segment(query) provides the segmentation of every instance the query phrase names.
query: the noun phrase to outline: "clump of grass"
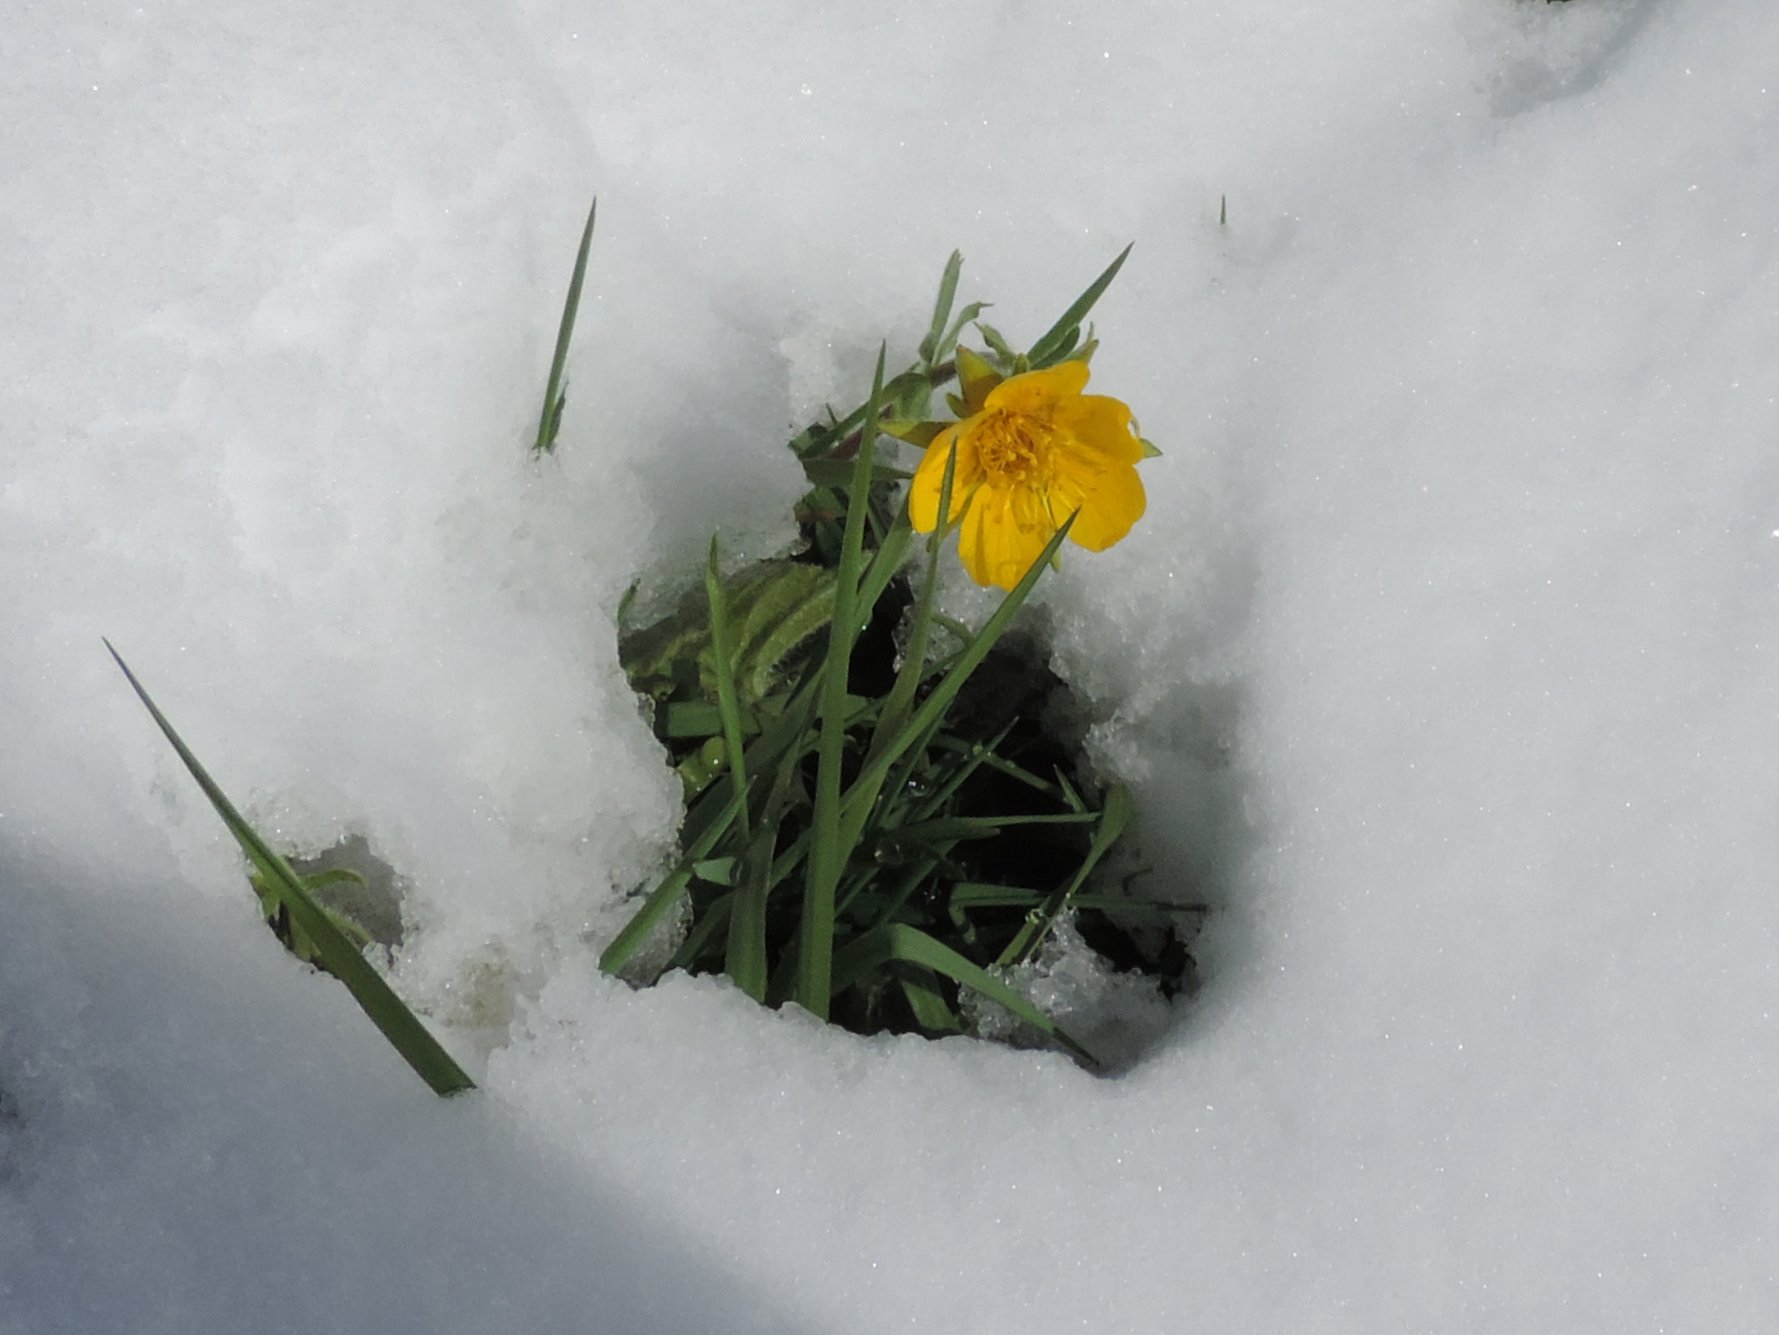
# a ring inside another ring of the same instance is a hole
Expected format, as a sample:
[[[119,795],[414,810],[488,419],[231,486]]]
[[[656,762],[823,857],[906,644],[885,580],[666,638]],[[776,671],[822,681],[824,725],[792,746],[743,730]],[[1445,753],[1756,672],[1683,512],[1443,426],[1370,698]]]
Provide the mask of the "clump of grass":
[[[881,350],[868,396],[854,411],[811,426],[791,442],[812,486],[797,508],[803,542],[793,558],[753,563],[725,576],[714,538],[703,578],[670,616],[621,633],[620,656],[634,687],[652,701],[655,730],[671,755],[689,798],[678,864],[650,891],[600,959],[607,972],[633,971],[643,945],[681,916],[690,924],[664,967],[725,974],[748,995],[773,1007],[791,1002],[862,1033],[886,1029],[945,1035],[966,1030],[966,991],[997,1001],[1044,1039],[1093,1066],[1094,1056],[1010,984],[1008,972],[1031,961],[1059,920],[1087,907],[1112,924],[1130,907],[1150,925],[1166,910],[1121,894],[1088,891],[1095,870],[1132,825],[1131,800],[1118,784],[1101,789],[1043,728],[1049,691],[1033,689],[1035,646],[1008,637],[1016,616],[1071,529],[1068,518],[979,630],[945,620],[934,607],[943,524],[910,569],[915,536],[885,431],[933,440],[934,429],[915,429],[933,393],[958,377],[958,360],[1011,375],[1091,356],[1096,341],[1081,325],[1126,258],[1127,248],[1024,354],[979,319],[981,302],[952,313],[962,258],[951,256],[916,363],[886,380]],[[962,330],[973,321],[988,350],[982,356],[957,348]],[[948,462],[939,513],[950,514],[957,458]]]
[[[1017,580],[995,574],[1006,595],[979,629],[960,625],[934,610],[940,560],[960,486],[958,471],[965,419],[979,420],[1005,380],[1091,357],[1098,343],[1083,322],[1130,254],[1128,246],[1025,352],[1017,352],[974,303],[954,311],[962,257],[950,257],[915,364],[888,379],[881,349],[868,396],[854,411],[811,426],[790,442],[811,484],[796,511],[804,542],[798,554],[725,573],[714,537],[702,579],[670,616],[621,632],[620,657],[632,686],[652,701],[655,730],[671,755],[689,800],[678,863],[640,902],[599,962],[613,974],[637,969],[641,946],[688,906],[689,926],[665,967],[726,974],[749,996],[774,1007],[791,1002],[863,1033],[886,1029],[945,1035],[968,1029],[966,993],[991,1000],[1090,1067],[1095,1057],[1009,982],[1009,972],[1031,962],[1057,925],[1080,911],[1100,953],[1181,983],[1179,907],[1092,885],[1095,872],[1132,826],[1131,800],[1121,785],[1099,786],[1044,723],[1056,684],[1031,643],[1010,635],[1017,615],[1086,507],[1060,519]],[[365,957],[370,946],[391,944],[401,927],[389,893],[346,864],[291,865],[242,817],[112,648],[120,669],[244,851],[267,923],[292,954],[339,979],[402,1057],[441,1096],[474,1085]],[[887,434],[933,448],[948,426],[924,420],[934,391],[959,381],[945,461],[935,524],[914,567],[915,531]],[[566,406],[564,371],[594,234],[596,206],[587,215],[558,332],[532,452],[553,452]],[[1155,448],[1115,423],[1123,467]],[[1078,369],[1025,393],[1078,394],[1087,374]],[[982,338],[981,354],[958,344],[966,325]],[[1100,514],[1095,549],[1117,540]]]

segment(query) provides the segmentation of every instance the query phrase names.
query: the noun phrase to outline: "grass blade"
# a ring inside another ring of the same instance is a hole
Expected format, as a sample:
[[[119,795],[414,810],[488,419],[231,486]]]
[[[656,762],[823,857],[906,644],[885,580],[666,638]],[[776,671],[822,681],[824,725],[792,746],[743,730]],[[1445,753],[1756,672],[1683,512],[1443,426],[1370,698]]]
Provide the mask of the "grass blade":
[[[1075,896],[1095,867],[1122,835],[1133,817],[1134,811],[1127,789],[1121,784],[1115,784],[1108,792],[1100,821],[1093,834],[1088,853],[1070,880],[1056,890],[1037,913],[1025,923],[997,962],[1003,966],[1025,963],[1033,957],[1058,916],[1069,908]]]
[[[937,985],[937,981],[929,971],[904,964],[897,980],[917,1024],[929,1033],[946,1034],[962,1032],[962,1025]]]
[[[941,355],[941,344],[949,325],[950,316],[960,275],[963,258],[960,251],[953,250],[943,272],[928,335],[921,341],[918,354],[929,369],[937,357]]]
[[[841,837],[842,764],[845,739],[846,688],[852,648],[859,628],[857,603],[864,563],[862,549],[867,500],[883,393],[885,350],[881,345],[866,406],[848,506],[837,581],[835,610],[822,674],[816,789],[812,817],[812,837],[800,924],[797,1001],[825,1021],[829,1016],[835,897],[839,879],[848,859]]]
[[[707,857],[734,821],[743,804],[746,790],[733,791],[726,803],[683,856],[672,872],[648,895],[643,905],[602,953],[599,963],[600,970],[609,974],[618,973],[626,966],[652,930],[687,888],[693,876],[695,864]]]
[[[935,972],[998,1003],[1092,1068],[1099,1068],[1098,1059],[1013,988],[926,933],[905,924],[890,924],[862,937],[835,955],[833,975],[838,985],[846,987],[869,970],[889,961],[900,961]]]
[[[1075,520],[1071,514],[1012,591],[1007,596],[914,713],[906,726],[881,749],[868,758],[844,798],[844,846],[855,844],[890,769],[899,758],[936,727],[970,675],[990,652],[1057,552]]]
[[[582,290],[596,218],[597,201],[595,197],[587,216],[561,318],[533,452],[540,454],[553,452],[566,402],[563,373]]]
[[[373,1023],[431,1089],[442,1096],[474,1088],[473,1082],[340,930],[326,910],[314,900],[295,871],[250,826],[197,759],[108,640],[106,647],[138,696],[266,884],[275,889],[295,923],[309,939],[321,964],[345,985]]]
[[[745,792],[747,780],[743,727],[735,683],[735,647],[732,642],[724,592],[720,574],[718,541],[713,533],[705,577],[712,651],[722,731],[727,750],[732,790],[739,796]],[[738,815],[743,840],[747,839],[750,826],[744,799]]]
[[[939,552],[950,526],[950,517],[957,458],[956,442],[950,446],[942,479],[937,523],[928,544],[928,558],[921,591],[914,605],[914,617],[902,664],[883,707],[870,744],[870,753],[879,752],[900,731],[910,712],[920,682],[927,670],[927,651],[936,586]]]
[[[771,889],[781,881],[774,856],[780,823],[798,771],[794,759],[785,759],[775,776],[759,826],[751,837],[744,862],[744,881],[733,898],[726,945],[725,970],[740,989],[757,1001],[764,1002],[769,978],[766,908]]]
[[[1049,330],[1034,343],[1027,357],[1034,368],[1041,368],[1061,359],[1063,348],[1071,332],[1076,329],[1117,275],[1132,249],[1133,244],[1126,247],[1107,268],[1077,299]]]

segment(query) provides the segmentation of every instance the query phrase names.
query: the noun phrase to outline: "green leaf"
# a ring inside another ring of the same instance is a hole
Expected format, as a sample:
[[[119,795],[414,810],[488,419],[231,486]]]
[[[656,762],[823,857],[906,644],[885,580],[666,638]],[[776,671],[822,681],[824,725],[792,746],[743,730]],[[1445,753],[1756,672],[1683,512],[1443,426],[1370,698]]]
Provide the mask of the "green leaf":
[[[801,653],[833,620],[835,573],[816,565],[786,560],[754,562],[723,581],[722,592],[729,643],[729,657],[744,728],[750,731],[748,707],[758,705],[780,683]],[[671,615],[620,636],[619,657],[633,690],[657,699],[680,695],[680,686],[694,677],[706,692],[706,704],[715,693],[717,680],[711,636],[709,592],[702,584],[688,592]],[[698,727],[695,712],[676,722],[676,726]]]
[[[832,488],[849,486],[854,476],[854,465],[849,459],[819,458],[805,458],[802,462],[806,476],[814,486]],[[912,472],[887,464],[875,464],[870,478],[873,484],[907,481],[913,476]],[[913,438],[899,434],[894,428],[900,423],[887,420],[882,427],[903,439]],[[935,424],[940,430],[947,424]]]
[[[597,202],[596,197],[590,208],[581,238],[559,328],[533,453],[553,453],[566,401],[566,393],[563,387],[563,373],[582,290],[595,225]]]
[[[943,272],[928,333],[919,346],[919,357],[930,366],[937,357],[943,355],[939,348],[947,328],[963,261],[961,252],[953,250]]]
[[[888,419],[883,424],[883,430],[898,439],[924,449],[935,439],[954,424],[949,422],[900,419]],[[903,479],[912,479],[913,473],[903,471],[900,475]]]
[[[994,327],[978,320],[975,326],[985,342],[1007,368],[1018,360],[1018,356],[1001,333]]]
[[[918,1025],[929,1034],[954,1034],[962,1031],[961,1023],[938,986],[937,979],[931,971],[904,964],[897,969],[897,981]]]
[[[732,887],[736,882],[738,860],[730,855],[716,858],[700,860],[693,864],[692,870],[697,879],[713,885]]]
[[[745,793],[747,782],[742,724],[735,686],[735,651],[731,640],[720,569],[718,539],[713,534],[710,544],[705,581],[709,612],[709,625],[719,710],[727,753],[730,782],[738,797]],[[744,841],[751,826],[744,797],[737,817]]]
[[[964,910],[984,908],[1036,908],[1046,897],[1039,891],[1026,888],[971,882],[959,882],[951,887],[948,903],[953,909]]]
[[[603,952],[599,962],[600,969],[609,974],[619,973],[629,962],[654,928],[672,907],[690,883],[697,863],[707,859],[740,810],[746,790],[732,792],[714,820],[704,829],[676,866],[650,893],[641,907]]]
[[[926,933],[904,924],[891,924],[870,933],[837,952],[833,962],[833,980],[837,992],[855,983],[871,970],[893,960],[928,969],[993,1000],[1092,1068],[1100,1067],[1097,1058],[1013,988]]]
[[[919,684],[927,670],[926,657],[936,585],[939,548],[949,524],[957,460],[957,449],[955,441],[949,449],[942,478],[937,522],[928,546],[928,560],[921,590],[914,604],[914,617],[902,663],[880,713],[870,744],[870,753],[881,751],[903,726],[912,707]]]
[[[310,939],[291,918],[279,888],[255,869],[249,873],[249,880],[260,899],[262,914],[280,941],[300,960],[329,972]],[[304,888],[356,949],[361,952],[376,940],[365,927],[343,912],[321,900],[314,892],[344,884],[352,884],[362,889],[367,883],[362,874],[347,868],[338,868],[311,875],[296,874]]]
[[[843,801],[844,824],[841,831],[841,846],[850,847],[855,844],[890,769],[901,756],[935,729],[963,686],[1002,635],[1073,526],[1073,514],[1061,526],[1032,565],[920,705],[906,726],[865,762]]]
[[[685,739],[709,737],[721,734],[723,727],[722,713],[717,705],[704,701],[669,701],[660,706],[657,712],[657,729],[660,736],[670,739]],[[758,719],[750,710],[742,709],[739,716],[744,733],[751,734],[758,732]]]
[[[1030,918],[996,962],[1005,967],[1030,961],[1058,917],[1070,907],[1076,894],[1100,861],[1127,829],[1135,813],[1127,789],[1121,784],[1115,784],[1109,791],[1087,854],[1069,881],[1052,893],[1040,910]]]
[[[1035,342],[1027,356],[1034,368],[1041,368],[1062,360],[1064,354],[1058,351],[1068,339],[1069,334],[1077,328],[1115,278],[1130,253],[1132,246],[1128,245],[1107,268],[1077,299],[1049,330]]]
[[[732,911],[737,895],[732,893],[720,897],[704,909],[670,959],[665,970],[694,970],[710,949],[713,942],[730,926]]]
[[[769,979],[766,932],[766,908],[771,889],[794,869],[794,861],[781,874],[774,857],[778,832],[797,777],[796,759],[782,760],[765,805],[763,818],[748,844],[743,882],[731,900],[724,965],[727,973],[742,991],[757,1001],[764,1002]]]
[[[138,696],[249,859],[260,878],[276,892],[295,926],[305,933],[321,964],[344,984],[381,1033],[435,1093],[444,1096],[475,1088],[472,1081],[341,931],[305,887],[302,880],[241,815],[197,759],[108,640],[104,644]]]
[[[832,963],[835,892],[849,851],[840,839],[842,766],[845,740],[847,679],[853,645],[860,627],[859,592],[865,562],[862,553],[867,491],[882,403],[885,349],[881,346],[866,407],[847,513],[837,580],[835,610],[822,674],[816,788],[812,819],[812,837],[799,930],[798,1002],[820,1018],[828,1019],[830,998],[829,973]]]
[[[953,351],[964,327],[975,321],[983,310],[990,308],[993,303],[975,302],[967,305],[962,309],[946,332],[937,349],[936,358],[943,358]]]
[[[954,842],[994,837],[1005,828],[1038,825],[1074,825],[1090,823],[1098,818],[1094,813],[1070,813],[1048,814],[1005,814],[978,816],[953,816],[905,823],[886,833],[884,842],[905,846],[941,841]]]

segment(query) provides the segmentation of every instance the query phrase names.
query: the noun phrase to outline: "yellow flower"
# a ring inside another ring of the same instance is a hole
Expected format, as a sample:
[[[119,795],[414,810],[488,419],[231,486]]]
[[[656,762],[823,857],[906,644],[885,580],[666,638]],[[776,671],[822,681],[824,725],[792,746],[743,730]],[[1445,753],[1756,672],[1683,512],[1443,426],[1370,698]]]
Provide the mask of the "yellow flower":
[[[962,517],[958,554],[975,582],[1010,589],[1023,577],[1062,524],[1075,514],[1068,538],[1088,550],[1101,551],[1122,540],[1145,511],[1145,490],[1134,466],[1151,452],[1135,431],[1130,409],[1117,399],[1081,393],[1090,376],[1086,363],[1072,360],[998,381],[979,358],[959,353],[965,394],[959,408],[962,419],[934,436],[913,478],[909,499],[911,524],[920,533],[936,528],[947,459],[955,444],[957,460],[948,522]]]

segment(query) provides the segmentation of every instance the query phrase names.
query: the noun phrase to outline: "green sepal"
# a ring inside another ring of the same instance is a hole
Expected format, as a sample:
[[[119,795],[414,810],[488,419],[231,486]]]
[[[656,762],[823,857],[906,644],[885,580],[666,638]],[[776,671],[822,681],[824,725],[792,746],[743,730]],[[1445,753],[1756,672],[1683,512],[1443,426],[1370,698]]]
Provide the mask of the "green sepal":
[[[985,342],[1000,360],[1004,368],[1011,369],[1018,359],[1019,354],[1015,353],[1002,334],[994,327],[982,321],[976,321],[975,327]]]
[[[941,433],[956,424],[939,421],[888,420],[883,425],[882,430],[898,439],[926,449]]]
[[[981,355],[966,347],[958,346],[956,360],[962,402],[953,401],[953,409],[960,418],[971,416],[982,411],[988,395],[1006,378]]]

